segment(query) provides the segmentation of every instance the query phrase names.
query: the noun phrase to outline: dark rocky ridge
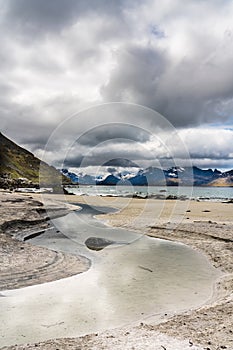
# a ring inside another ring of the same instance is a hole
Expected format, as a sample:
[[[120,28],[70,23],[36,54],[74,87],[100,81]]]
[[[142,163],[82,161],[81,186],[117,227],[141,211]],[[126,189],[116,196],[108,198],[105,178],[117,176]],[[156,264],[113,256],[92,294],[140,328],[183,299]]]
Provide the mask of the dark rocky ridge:
[[[4,188],[31,187],[39,187],[39,181],[42,186],[47,187],[64,182],[66,185],[72,182],[65,177],[60,174],[53,166],[50,166],[33,155],[32,153],[21,147],[0,133],[0,188]],[[39,179],[39,175],[41,175],[40,182]]]

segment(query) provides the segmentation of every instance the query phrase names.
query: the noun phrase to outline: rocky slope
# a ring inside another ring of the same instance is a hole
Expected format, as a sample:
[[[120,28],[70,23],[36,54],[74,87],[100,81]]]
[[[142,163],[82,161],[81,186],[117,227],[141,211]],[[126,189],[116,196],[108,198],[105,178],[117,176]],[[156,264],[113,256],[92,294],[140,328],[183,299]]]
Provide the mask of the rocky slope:
[[[55,168],[43,162],[32,154],[32,153],[21,147],[0,133],[0,188],[18,187],[29,186],[38,186],[39,182],[39,174],[41,169],[41,175],[40,183],[45,186],[60,182],[63,180],[67,183],[71,183],[68,179],[60,174]]]

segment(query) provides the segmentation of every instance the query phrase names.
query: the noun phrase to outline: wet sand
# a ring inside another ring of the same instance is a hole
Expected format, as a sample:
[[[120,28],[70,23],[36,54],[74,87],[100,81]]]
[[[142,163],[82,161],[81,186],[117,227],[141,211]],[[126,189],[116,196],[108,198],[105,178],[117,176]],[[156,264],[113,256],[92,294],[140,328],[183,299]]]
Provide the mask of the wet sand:
[[[62,278],[72,276],[85,271],[89,269],[90,263],[88,259],[40,247],[36,247],[24,241],[29,236],[40,234],[51,228],[48,222],[47,214],[43,210],[41,201],[32,199],[30,195],[15,194],[4,191],[0,191],[0,264],[0,291],[6,289],[14,289],[33,285],[53,281]],[[71,207],[54,203],[50,207],[50,212],[55,217],[58,215],[65,215]]]
[[[158,325],[154,324],[152,319],[140,325],[125,329],[114,330],[97,335],[89,335],[83,338],[51,340],[37,345],[37,349],[54,349],[61,348],[74,349],[78,347],[89,349],[162,349],[162,345],[165,349],[208,349],[212,350],[233,348],[232,323],[233,308],[232,293],[233,287],[232,230],[232,204],[207,202],[168,201],[148,200],[134,199],[135,200],[123,199],[67,196],[69,203],[86,203],[94,205],[103,205],[121,209],[119,213],[102,214],[97,217],[113,226],[136,230],[151,236],[182,242],[206,254],[214,266],[226,274],[224,278],[220,280],[216,286],[214,297],[210,303],[197,310],[193,310],[171,317],[173,318],[164,317],[164,321]],[[64,196],[52,195],[46,195],[51,200],[60,201],[59,206],[64,199]],[[8,349],[32,349],[36,345],[8,347]],[[34,199],[40,200],[40,195],[33,195]]]

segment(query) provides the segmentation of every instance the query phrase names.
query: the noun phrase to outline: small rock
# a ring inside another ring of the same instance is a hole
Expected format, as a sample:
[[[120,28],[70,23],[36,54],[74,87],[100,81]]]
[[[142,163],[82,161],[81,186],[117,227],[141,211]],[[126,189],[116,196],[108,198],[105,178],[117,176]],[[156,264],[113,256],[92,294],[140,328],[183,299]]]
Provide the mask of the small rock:
[[[108,240],[103,238],[93,237],[89,237],[85,242],[85,244],[89,249],[98,251],[103,249],[108,246],[115,243],[114,241]]]

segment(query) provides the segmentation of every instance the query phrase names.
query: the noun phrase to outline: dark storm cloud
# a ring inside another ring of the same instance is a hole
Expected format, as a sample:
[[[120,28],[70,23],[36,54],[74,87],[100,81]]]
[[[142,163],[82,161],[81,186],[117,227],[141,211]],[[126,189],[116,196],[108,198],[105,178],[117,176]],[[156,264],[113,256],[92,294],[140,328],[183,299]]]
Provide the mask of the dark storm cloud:
[[[94,13],[100,16],[103,15],[114,15],[119,16],[121,11],[122,1],[104,0],[96,0],[94,3],[90,0],[49,0],[11,0],[7,1],[6,12],[6,21],[16,28],[18,30],[25,32],[26,37],[27,36],[37,35],[41,33],[46,33],[55,31],[59,31],[66,27],[70,26],[78,21],[81,16],[86,16],[91,13]]]
[[[43,148],[55,126],[50,123],[41,123],[40,112],[30,106],[23,107],[18,104],[11,102],[11,97],[7,98],[6,92],[3,92],[2,100],[0,97],[0,112],[1,126],[5,133],[7,137],[12,138],[16,142],[23,145],[28,145],[31,151],[35,151],[37,147]]]
[[[228,73],[231,71],[231,60],[227,57],[224,65],[217,64],[214,59],[207,63],[193,59],[187,60],[185,59],[173,68],[173,61],[168,57],[166,52],[156,48],[139,47],[130,47],[118,53],[117,65],[107,85],[103,87],[102,94],[106,100],[129,101],[147,106],[159,112],[173,124],[178,127],[192,125],[199,125],[205,122],[215,121],[221,119],[224,121],[228,115],[224,111],[228,110],[228,104],[232,105],[233,93],[233,75]]]
[[[65,167],[70,168],[77,168],[81,166],[100,166],[109,167],[107,172],[113,173],[117,171],[116,167],[139,168],[140,166],[136,163],[130,160],[131,159],[119,158],[111,159],[107,161],[106,162],[106,158],[104,154],[100,155],[98,155],[98,158],[95,154],[93,157],[85,157],[79,156],[71,158],[65,159],[64,164]],[[134,156],[136,157],[136,153]]]
[[[117,171],[117,169],[112,167],[108,168],[107,167],[107,171],[112,174],[116,173]]]
[[[138,164],[129,159],[120,158],[116,159],[111,159],[111,157],[115,156],[114,152],[110,153],[112,154],[104,154],[104,153],[92,156],[88,156],[84,157],[80,156],[65,159],[64,162],[60,162],[60,164],[63,163],[66,168],[76,168],[80,167],[99,166],[107,166],[111,165],[115,167],[140,168],[139,167],[141,166],[141,162]],[[135,159],[137,158],[137,154],[133,155],[133,151],[130,157],[135,157]],[[113,170],[108,172],[114,172],[113,169],[115,168],[112,167],[108,168]],[[105,160],[108,159],[107,161]]]
[[[103,87],[102,92],[105,99],[108,100],[129,102],[133,102],[150,107],[152,106],[145,101],[153,101],[155,94],[159,87],[161,77],[164,73],[168,63],[166,56],[163,52],[148,47],[136,46],[124,47],[117,55],[117,66],[113,72],[107,85]]]
[[[129,142],[134,141],[145,142],[149,140],[150,136],[146,131],[142,129],[132,125],[123,124],[123,125],[115,123],[107,123],[100,126],[90,130],[80,136],[77,140],[77,144],[80,144],[88,146],[94,146],[108,140],[114,141],[118,143],[123,142]]]
[[[62,162],[64,165],[65,168],[76,168],[80,167],[83,161],[83,157],[81,156],[75,156],[75,157],[63,160],[65,161],[64,162],[62,161],[61,160],[59,164],[60,166]]]
[[[128,159],[120,158],[115,158],[117,159],[112,159],[106,162],[103,166],[107,166],[124,167],[140,167],[137,164]],[[112,172],[116,171],[116,169],[114,168],[108,168],[111,169],[115,169],[108,172]]]

